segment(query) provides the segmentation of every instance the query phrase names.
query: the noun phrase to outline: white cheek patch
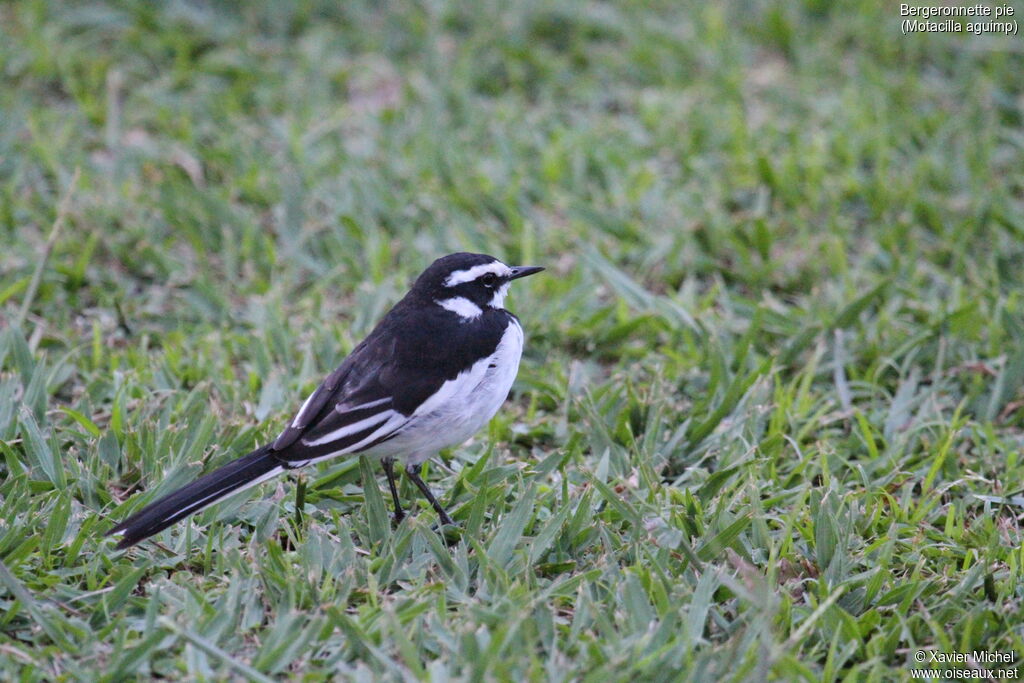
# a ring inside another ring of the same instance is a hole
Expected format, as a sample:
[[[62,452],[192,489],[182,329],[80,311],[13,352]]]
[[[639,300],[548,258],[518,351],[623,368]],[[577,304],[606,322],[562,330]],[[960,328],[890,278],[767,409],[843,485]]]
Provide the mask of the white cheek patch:
[[[479,317],[482,313],[482,309],[477,305],[465,297],[455,297],[447,299],[441,300],[435,302],[440,306],[455,313],[465,320],[470,320]]]
[[[508,293],[510,283],[507,282],[496,290],[489,304],[489,307],[498,309],[503,308],[505,299]]]
[[[456,271],[449,275],[443,284],[447,287],[452,287],[464,283],[473,281],[486,274],[490,273],[500,277],[509,277],[512,273],[512,269],[499,261],[474,266],[468,269]]]

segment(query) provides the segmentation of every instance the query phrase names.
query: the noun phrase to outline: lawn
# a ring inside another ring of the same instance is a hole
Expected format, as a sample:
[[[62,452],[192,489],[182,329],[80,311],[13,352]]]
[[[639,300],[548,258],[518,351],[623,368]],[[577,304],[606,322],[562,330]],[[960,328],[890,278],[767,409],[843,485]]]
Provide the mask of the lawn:
[[[897,2],[795,2],[318,2],[21,2],[0,3],[0,609],[0,679],[21,681],[180,680],[810,681],[907,679],[926,653],[1024,655],[1024,461],[1024,42],[1003,34],[901,34]],[[527,329],[526,353],[511,397],[484,433],[433,461],[423,474],[461,526],[447,544],[433,529],[437,516],[406,479],[401,491],[417,513],[393,529],[380,466],[359,460],[325,463],[252,489],[122,554],[101,534],[133,509],[275,436],[324,374],[335,367],[434,257],[467,249],[549,269],[515,287],[508,303]],[[961,673],[1007,665],[956,663]]]

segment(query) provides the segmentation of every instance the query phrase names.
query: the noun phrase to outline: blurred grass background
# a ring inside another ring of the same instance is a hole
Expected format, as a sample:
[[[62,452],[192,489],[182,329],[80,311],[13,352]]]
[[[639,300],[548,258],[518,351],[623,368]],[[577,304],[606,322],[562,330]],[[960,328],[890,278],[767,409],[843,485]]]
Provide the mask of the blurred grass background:
[[[0,4],[0,663],[4,680],[242,679],[353,680],[890,680],[908,677],[915,650],[1024,652],[1021,624],[1024,388],[1024,131],[1024,52],[1019,37],[899,34],[898,5],[886,2],[392,2],[22,2]],[[435,536],[428,507],[393,531],[369,463],[337,462],[303,473],[303,501],[292,478],[264,485],[120,555],[99,537],[113,519],[274,435],[298,404],[436,256],[462,249],[550,268],[517,288],[508,302],[527,328],[527,350],[512,398],[486,432],[430,467],[429,481],[445,494],[464,533],[449,549]]]

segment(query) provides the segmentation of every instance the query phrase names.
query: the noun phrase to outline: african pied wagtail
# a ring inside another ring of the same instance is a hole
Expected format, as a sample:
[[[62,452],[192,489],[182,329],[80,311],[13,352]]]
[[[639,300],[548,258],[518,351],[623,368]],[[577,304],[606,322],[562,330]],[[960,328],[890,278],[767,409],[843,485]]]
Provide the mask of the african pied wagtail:
[[[453,522],[419,475],[421,464],[444,448],[464,442],[488,422],[506,398],[517,373],[523,344],[523,332],[517,317],[502,307],[511,281],[542,271],[543,267],[511,267],[486,254],[456,253],[438,259],[419,276],[406,296],[390,310],[372,332],[309,397],[276,440],[146,506],[107,533],[121,536],[118,549],[130,547],[201,509],[289,470],[336,457],[367,455],[381,459],[399,520],[404,517],[396,486],[393,467],[395,457],[402,459],[408,476],[429,501],[445,525]]]

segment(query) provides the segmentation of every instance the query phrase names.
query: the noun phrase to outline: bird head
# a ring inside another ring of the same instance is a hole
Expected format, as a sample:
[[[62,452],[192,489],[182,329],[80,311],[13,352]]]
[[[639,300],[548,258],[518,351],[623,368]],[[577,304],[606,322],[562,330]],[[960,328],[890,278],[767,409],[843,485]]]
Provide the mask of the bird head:
[[[482,314],[487,308],[502,309],[511,281],[542,271],[544,267],[530,266],[510,266],[490,255],[467,253],[455,253],[437,259],[420,275],[413,287],[413,291],[465,319],[472,319]]]

